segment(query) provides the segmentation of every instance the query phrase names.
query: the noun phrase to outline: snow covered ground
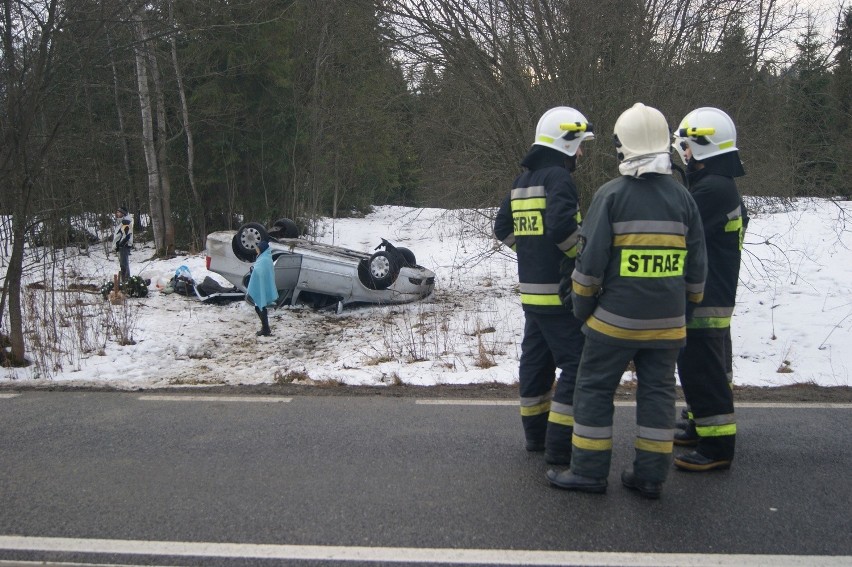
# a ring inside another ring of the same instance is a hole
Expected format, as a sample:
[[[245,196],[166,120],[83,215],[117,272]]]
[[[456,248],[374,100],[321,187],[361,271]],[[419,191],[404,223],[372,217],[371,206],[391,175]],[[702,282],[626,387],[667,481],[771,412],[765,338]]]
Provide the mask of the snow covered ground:
[[[58,318],[58,337],[30,329],[30,340],[52,340],[63,353],[52,362],[23,369],[0,369],[0,383],[98,385],[125,388],[290,382],[337,382],[351,385],[516,383],[523,325],[514,254],[495,245],[487,212],[380,207],[366,217],[323,221],[317,240],[371,252],[382,237],[413,250],[419,263],[437,273],[435,292],[426,299],[406,305],[347,308],[342,314],[303,307],[275,309],[270,316],[273,337],[255,337],[259,322],[252,308],[242,300],[224,305],[204,304],[193,298],[159,291],[180,266],[186,266],[198,283],[208,275],[226,285],[224,278],[206,271],[204,252],[162,261],[151,259],[151,249],[137,246],[131,257],[131,273],[152,280],[148,298],[130,298],[125,306],[112,306],[94,291],[117,270],[117,259],[99,246],[28,271],[28,283],[44,282],[47,270],[63,270],[76,284],[91,286],[87,294],[76,293],[72,307],[53,310],[44,293],[30,287],[28,308]],[[746,239],[737,309],[733,322],[735,384],[773,386],[802,383],[826,386],[852,386],[852,350],[849,346],[852,326],[852,235],[846,214],[852,210],[851,202],[801,201],[789,208],[753,213]],[[0,276],[4,275],[6,262],[0,259]],[[119,334],[133,344],[120,344]]]

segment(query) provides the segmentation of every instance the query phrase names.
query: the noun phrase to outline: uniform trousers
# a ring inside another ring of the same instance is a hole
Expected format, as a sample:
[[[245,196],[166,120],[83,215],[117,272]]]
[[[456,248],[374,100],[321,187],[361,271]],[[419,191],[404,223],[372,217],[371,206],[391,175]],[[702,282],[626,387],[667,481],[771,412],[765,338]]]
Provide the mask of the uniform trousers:
[[[545,313],[525,311],[525,323],[519,371],[519,390],[521,406],[521,415],[527,444],[543,444],[547,436],[548,449],[570,452],[571,427],[573,423],[573,399],[576,377],[585,338],[581,330],[582,323],[569,312]],[[551,412],[551,400],[558,416],[556,421],[547,422]],[[556,379],[556,368],[560,368],[560,377]]]
[[[593,478],[607,478],[611,463],[613,431],[614,395],[629,362],[633,361],[637,375],[636,409],[637,435],[634,443],[635,451],[633,466],[636,477],[649,482],[664,482],[671,466],[674,429],[674,414],[676,391],[674,372],[679,348],[641,348],[612,345],[587,336],[578,374],[574,398],[574,417],[573,452],[571,470],[578,475]]]
[[[728,380],[728,354],[725,335],[705,336],[691,334],[688,329],[687,343],[681,352],[677,362],[678,372],[685,399],[689,406],[699,439],[696,451],[706,457],[716,460],[732,460],[735,450],[736,426],[732,388]]]

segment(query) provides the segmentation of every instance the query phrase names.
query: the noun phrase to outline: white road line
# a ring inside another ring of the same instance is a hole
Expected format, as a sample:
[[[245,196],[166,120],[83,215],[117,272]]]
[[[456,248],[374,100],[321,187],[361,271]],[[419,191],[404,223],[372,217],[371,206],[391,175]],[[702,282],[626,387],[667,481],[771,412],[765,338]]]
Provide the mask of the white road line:
[[[398,563],[517,565],[575,565],[579,566],[692,567],[719,566],[826,567],[849,566],[852,556],[815,556],[738,554],[734,555],[720,554],[540,551],[534,550],[365,547],[222,543],[58,538],[11,536],[0,536],[0,550],[9,551],[88,553],[206,558],[232,558],[255,559],[389,562]]]
[[[473,399],[469,400],[465,399],[419,399],[414,403],[422,405],[456,405],[497,406],[519,406],[519,400],[493,400]],[[620,406],[631,407],[637,404],[632,401],[615,401],[614,406]]]
[[[519,404],[518,400],[504,400],[458,399],[417,399],[415,403],[418,405],[467,405],[490,406],[518,406]]]
[[[0,399],[7,399],[17,397],[21,395],[18,393],[0,393]]]
[[[743,402],[738,404],[735,399],[735,408],[749,408],[753,409],[770,408],[803,409],[852,409],[852,403],[791,402],[778,403],[772,402]],[[418,399],[415,403],[421,405],[464,405],[487,406],[519,406],[518,400],[452,399]],[[635,407],[636,401],[615,401],[613,405],[621,407]]]
[[[194,401],[217,402],[236,402],[259,403],[284,403],[291,402],[293,398],[287,397],[265,396],[261,397],[249,396],[218,396],[196,395],[143,395],[138,397],[139,400],[148,401]]]
[[[833,403],[811,402],[802,402],[798,403],[794,402],[775,403],[771,402],[749,402],[737,403],[735,398],[734,402],[735,408],[776,408],[799,409],[852,409],[852,403]]]
[[[0,567],[6,566],[11,567],[98,567],[141,567],[143,566],[130,564],[96,563],[59,562],[33,561],[0,560]],[[178,567],[176,566],[164,566],[163,567]]]

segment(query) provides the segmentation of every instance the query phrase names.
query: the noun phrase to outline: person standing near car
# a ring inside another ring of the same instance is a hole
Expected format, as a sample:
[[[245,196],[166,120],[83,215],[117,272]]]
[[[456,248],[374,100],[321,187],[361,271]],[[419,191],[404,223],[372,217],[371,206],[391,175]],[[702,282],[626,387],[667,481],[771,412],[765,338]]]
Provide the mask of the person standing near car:
[[[688,314],[702,299],[707,267],[701,217],[688,191],[671,176],[670,134],[664,115],[658,110],[638,102],[619,116],[613,129],[620,176],[598,188],[589,207],[581,235],[580,251],[572,278],[573,313],[584,322],[585,344],[576,382],[572,464],[568,471],[547,470],[546,476],[552,485],[563,489],[593,493],[606,493],[613,446],[614,395],[630,360],[634,362],[638,382],[636,416],[637,426],[633,467],[622,472],[622,484],[648,498],[659,498],[672,462],[676,392],[674,373],[678,352],[685,343]]]
[[[125,206],[119,206],[114,213],[117,224],[113,240],[114,249],[118,254],[120,271],[119,276],[122,284],[130,279],[129,258],[133,243],[133,218]]]
[[[268,306],[274,304],[279,296],[276,288],[272,253],[267,240],[261,240],[256,247],[257,258],[252,269],[247,289],[247,294],[253,301],[255,310],[263,327],[255,334],[259,336],[267,336],[271,335],[268,317]]]
[[[674,146],[687,168],[688,190],[697,204],[702,218],[709,268],[704,297],[687,328],[687,342],[678,359],[678,374],[690,412],[685,430],[674,435],[675,445],[694,446],[695,450],[676,457],[673,462],[678,469],[699,472],[729,468],[734,457],[737,427],[735,417],[732,386],[732,359],[730,325],[735,306],[743,238],[748,218],[734,179],[745,174],[736,145],[735,124],[728,114],[718,108],[704,107],[694,110],[685,116],[675,134]]]
[[[583,114],[571,107],[559,106],[546,111],[537,123],[534,143],[520,164],[526,169],[514,181],[512,190],[502,202],[494,223],[494,237],[516,252],[521,302],[525,319],[519,370],[520,411],[527,451],[544,452],[546,463],[569,466],[571,457],[571,440],[574,423],[573,408],[574,385],[584,341],[580,321],[572,316],[570,304],[564,305],[558,292],[562,273],[572,273],[577,250],[580,218],[578,191],[571,174],[582,152],[581,143],[593,138],[592,127]],[[557,367],[561,371],[554,393],[553,388]]]

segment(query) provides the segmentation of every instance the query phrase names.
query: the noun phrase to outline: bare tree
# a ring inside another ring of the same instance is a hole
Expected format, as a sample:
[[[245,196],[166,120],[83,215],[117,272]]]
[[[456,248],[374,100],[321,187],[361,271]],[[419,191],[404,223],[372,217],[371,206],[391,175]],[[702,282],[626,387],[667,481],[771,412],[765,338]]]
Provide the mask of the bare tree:
[[[137,84],[142,124],[142,140],[147,168],[148,190],[149,203],[155,246],[158,255],[169,256],[174,253],[174,222],[171,216],[170,191],[170,180],[166,166],[166,146],[165,103],[156,59],[146,23],[142,15],[136,14],[134,18],[134,29],[136,40],[134,47]],[[152,83],[154,87],[153,95],[151,91]]]
[[[0,6],[0,40],[2,47],[2,95],[0,99],[0,183],[2,208],[12,216],[12,250],[0,301],[0,322],[5,318],[7,301],[12,364],[26,364],[21,291],[24,272],[25,239],[35,219],[34,210],[36,201],[45,188],[49,166],[48,156],[83,86],[79,75],[69,71],[106,55],[100,49],[99,40],[110,27],[119,23],[118,13],[122,13],[128,3],[106,4],[84,0],[61,2],[57,0],[28,1],[18,0],[4,0]]]
[[[434,161],[422,164],[426,181],[443,203],[454,192],[466,206],[493,203],[517,169],[518,160],[531,142],[536,119],[547,108],[558,105],[576,106],[592,120],[598,134],[577,174],[580,187],[594,188],[615,172],[615,156],[608,133],[620,112],[638,100],[658,107],[674,122],[694,107],[712,104],[727,106],[749,132],[759,135],[769,111],[746,104],[768,81],[758,73],[778,62],[770,59],[788,51],[786,42],[799,13],[795,6],[773,0],[605,0],[578,3],[569,0],[375,0],[389,22],[387,38],[417,85],[429,70],[429,93],[419,93],[421,154]],[[741,45],[744,58],[736,61],[736,74],[722,51]],[[770,110],[779,108],[778,100],[768,101]]]
[[[207,235],[206,220],[206,208],[203,200],[200,196],[196,185],[194,171],[195,151],[191,125],[189,117],[189,109],[180,65],[178,59],[176,42],[177,28],[175,24],[172,0],[168,0],[169,23],[172,30],[169,36],[170,50],[177,83],[178,94],[180,98],[181,118],[186,140],[187,166],[187,175],[193,198],[200,214],[194,216],[199,225],[193,228],[193,235],[196,240],[202,239]],[[193,215],[189,220],[193,220]]]

